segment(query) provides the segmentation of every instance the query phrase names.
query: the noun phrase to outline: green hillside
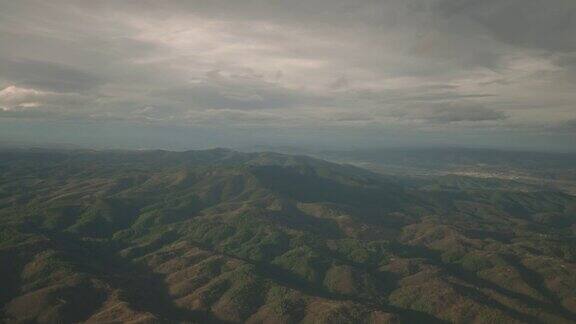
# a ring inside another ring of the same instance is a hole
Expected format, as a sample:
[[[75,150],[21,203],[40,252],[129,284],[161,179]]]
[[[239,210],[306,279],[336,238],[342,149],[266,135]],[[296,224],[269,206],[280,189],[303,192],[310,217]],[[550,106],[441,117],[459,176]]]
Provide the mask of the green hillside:
[[[197,323],[445,323],[576,323],[576,197],[559,192],[531,190],[506,182],[448,178],[418,186],[403,178],[381,176],[362,169],[304,157],[267,153],[243,153],[221,149],[183,152],[153,151],[0,151],[0,321],[9,323],[68,322]]]

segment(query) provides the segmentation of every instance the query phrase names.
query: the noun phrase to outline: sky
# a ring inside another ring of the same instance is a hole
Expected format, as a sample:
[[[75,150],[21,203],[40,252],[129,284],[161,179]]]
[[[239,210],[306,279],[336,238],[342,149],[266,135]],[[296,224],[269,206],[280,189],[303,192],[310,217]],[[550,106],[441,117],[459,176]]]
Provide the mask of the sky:
[[[218,146],[283,145],[354,147],[453,145],[576,151],[576,0],[275,0],[97,0],[0,0],[0,143],[59,143],[105,147],[182,149]]]

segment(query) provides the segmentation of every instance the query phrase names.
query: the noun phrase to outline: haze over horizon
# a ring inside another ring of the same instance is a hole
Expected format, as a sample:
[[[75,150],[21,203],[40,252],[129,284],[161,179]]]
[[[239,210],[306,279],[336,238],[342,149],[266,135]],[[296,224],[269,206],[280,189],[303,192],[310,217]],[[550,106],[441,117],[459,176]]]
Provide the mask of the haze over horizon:
[[[0,141],[26,144],[63,143],[81,146],[184,149],[223,146],[273,145],[322,146],[333,148],[410,146],[460,146],[542,150],[575,151],[576,129],[576,3],[571,0],[431,0],[355,1],[351,0],[267,1],[180,0],[144,1],[0,0]]]

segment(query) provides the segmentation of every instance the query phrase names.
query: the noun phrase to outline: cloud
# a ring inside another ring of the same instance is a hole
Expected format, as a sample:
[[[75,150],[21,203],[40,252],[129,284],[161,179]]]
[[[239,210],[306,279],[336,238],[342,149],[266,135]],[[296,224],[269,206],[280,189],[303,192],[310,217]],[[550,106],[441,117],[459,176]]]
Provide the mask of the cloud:
[[[429,106],[412,107],[396,112],[395,115],[401,119],[420,120],[442,124],[462,122],[475,122],[500,121],[509,118],[505,113],[488,108],[478,104],[457,102],[444,102],[442,103],[436,103]]]
[[[191,107],[198,109],[239,109],[243,110],[260,109],[272,109],[287,108],[305,105],[312,105],[328,101],[321,95],[307,92],[303,90],[290,89],[276,82],[272,82],[251,74],[224,74],[219,71],[209,71],[203,78],[199,78],[185,87],[164,89],[153,93],[164,98],[173,100],[177,105]]]
[[[0,58],[0,72],[1,77],[20,86],[35,88],[51,91],[64,92],[84,92],[92,90],[102,84],[102,80],[98,77],[90,73],[84,72],[76,68],[71,67],[56,63],[21,59],[17,60],[11,59]]]
[[[61,106],[78,105],[82,103],[83,99],[81,96],[74,94],[59,93],[28,88],[23,88],[12,85],[0,90],[0,105],[5,110],[19,110],[42,107]]]
[[[547,128],[548,131],[564,133],[572,134],[576,134],[576,118],[569,120],[560,122],[555,124],[548,127]]]
[[[19,88],[15,86],[9,86],[0,91],[0,105],[2,105],[4,110],[12,110],[19,107],[35,107],[39,105],[38,100],[45,96],[47,93],[40,91],[29,89]]]
[[[505,114],[485,107],[477,106],[458,106],[454,107],[446,106],[446,107],[433,108],[429,114],[422,116],[426,119],[431,121],[443,123],[460,122],[465,121],[469,122],[490,121],[502,120],[507,118]]]
[[[339,131],[343,125],[365,133],[367,128],[426,130],[448,131],[464,124],[490,128],[486,132],[519,130],[576,118],[574,83],[576,79],[574,2],[570,0],[389,0],[385,1],[357,0],[234,1],[218,0],[115,1],[33,0],[1,1],[2,5],[0,35],[0,79],[2,118],[68,119],[98,121],[111,120],[172,126],[210,124],[223,128],[244,125],[280,128],[302,127],[312,130],[322,126]]]
[[[515,45],[552,51],[571,52],[576,50],[576,8],[576,4],[571,0],[486,0],[482,1],[466,0],[442,0],[438,6],[439,10],[449,18],[458,17],[462,19],[469,19],[479,24],[488,30],[492,36],[501,41]]]
[[[348,88],[350,84],[350,82],[345,76],[341,76],[335,80],[330,84],[330,88],[336,90],[341,89]]]

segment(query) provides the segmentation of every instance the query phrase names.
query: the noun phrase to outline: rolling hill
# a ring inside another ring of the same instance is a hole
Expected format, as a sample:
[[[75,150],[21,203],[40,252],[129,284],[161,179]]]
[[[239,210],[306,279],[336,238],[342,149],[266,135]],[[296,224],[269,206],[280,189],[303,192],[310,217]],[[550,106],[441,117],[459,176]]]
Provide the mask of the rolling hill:
[[[500,183],[449,178],[433,183],[417,184],[401,177],[379,175],[353,166],[331,163],[313,158],[272,153],[242,153],[224,149],[181,152],[157,151],[7,150],[0,153],[0,320],[9,323],[79,322],[96,323],[130,322],[135,323],[450,323],[571,323],[576,321],[576,197],[558,191],[542,191]]]

